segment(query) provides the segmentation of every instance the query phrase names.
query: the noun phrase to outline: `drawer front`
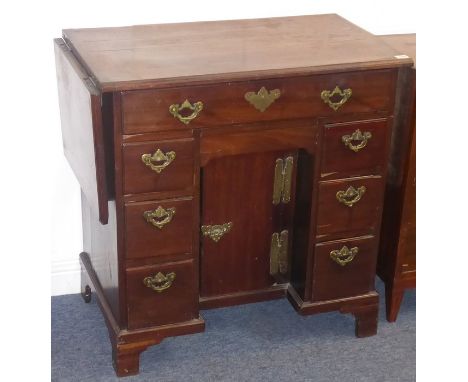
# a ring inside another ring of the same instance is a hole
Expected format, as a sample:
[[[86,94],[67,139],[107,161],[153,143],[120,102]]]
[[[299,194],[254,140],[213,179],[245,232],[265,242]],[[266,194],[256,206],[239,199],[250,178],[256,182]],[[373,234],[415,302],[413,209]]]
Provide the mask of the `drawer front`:
[[[313,301],[321,301],[361,295],[374,290],[374,282],[377,252],[377,243],[374,238],[369,236],[350,240],[343,240],[318,244],[315,246],[312,298]]]
[[[155,192],[183,190],[191,191],[193,189],[194,177],[194,143],[193,139],[175,140],[126,144],[123,148],[124,178],[124,194],[131,194],[149,192]]]
[[[338,113],[350,113],[369,112],[379,110],[387,111],[392,109],[395,78],[395,72],[390,70],[377,70],[314,76],[264,80],[218,84],[207,86],[197,86],[122,92],[122,98],[124,133],[129,134],[146,132],[216,126],[230,124],[312,117],[334,115]],[[342,95],[332,93],[337,86],[343,92],[347,89],[351,89],[352,94],[347,93]],[[324,102],[328,95],[330,104]],[[181,115],[182,121],[173,115]],[[324,91],[329,93],[322,96]]]
[[[324,144],[322,156],[321,173],[321,179],[335,179],[366,175],[380,175],[384,173],[385,169],[387,149],[388,126],[389,122],[386,120],[375,120],[371,121],[365,121],[334,124],[326,125],[324,131]]]
[[[316,235],[318,241],[322,241],[354,236],[360,236],[370,234],[375,234],[380,226],[381,209],[383,198],[384,184],[381,177],[376,176],[372,177],[354,178],[336,181],[319,182],[319,189],[317,225]]]
[[[197,274],[192,260],[170,263],[158,265],[126,269],[127,279],[128,329],[135,329],[187,321],[198,318],[198,297]]]
[[[192,247],[193,231],[192,227],[193,221],[193,206],[192,199],[184,199],[182,200],[168,200],[157,202],[128,203],[125,207],[126,231],[126,254],[127,258],[137,258],[154,257],[175,254],[188,254],[192,253]]]

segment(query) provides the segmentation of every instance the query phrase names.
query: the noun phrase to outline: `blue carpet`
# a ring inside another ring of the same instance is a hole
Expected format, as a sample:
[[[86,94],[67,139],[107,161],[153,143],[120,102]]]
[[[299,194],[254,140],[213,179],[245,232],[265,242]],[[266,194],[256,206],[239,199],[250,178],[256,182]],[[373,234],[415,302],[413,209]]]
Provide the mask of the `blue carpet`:
[[[226,308],[202,311],[206,324],[206,331],[199,334],[170,338],[142,353],[140,360],[140,375],[118,379],[112,367],[110,343],[104,321],[94,298],[90,304],[85,304],[80,295],[52,297],[52,381],[160,381],[164,382],[207,381],[249,381],[380,382],[415,381],[416,291],[408,291],[405,295],[397,322],[390,324],[384,318],[383,284],[379,281],[376,287],[381,296],[379,328],[377,336],[361,339],[354,338],[354,317],[337,313],[328,313],[304,317],[298,315],[286,299]]]

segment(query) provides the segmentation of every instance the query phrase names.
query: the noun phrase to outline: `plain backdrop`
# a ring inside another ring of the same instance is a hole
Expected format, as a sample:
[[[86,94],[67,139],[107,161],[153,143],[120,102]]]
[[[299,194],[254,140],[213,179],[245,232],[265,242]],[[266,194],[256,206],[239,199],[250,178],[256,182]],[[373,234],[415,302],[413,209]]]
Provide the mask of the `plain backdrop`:
[[[43,1],[5,0],[0,3],[0,132],[0,223],[1,262],[0,283],[2,295],[0,315],[2,335],[2,380],[50,380],[50,294],[78,293],[77,256],[81,249],[81,227],[79,187],[63,156],[60,128],[52,39],[61,35],[61,29],[209,20],[265,17],[324,13],[337,13],[374,34],[409,33],[418,31],[418,255],[418,378],[422,381],[466,381],[466,271],[468,267],[467,244],[467,157],[468,127],[464,115],[468,83],[466,73],[466,14],[463,1],[370,0],[206,1],[159,1],[117,0]]]

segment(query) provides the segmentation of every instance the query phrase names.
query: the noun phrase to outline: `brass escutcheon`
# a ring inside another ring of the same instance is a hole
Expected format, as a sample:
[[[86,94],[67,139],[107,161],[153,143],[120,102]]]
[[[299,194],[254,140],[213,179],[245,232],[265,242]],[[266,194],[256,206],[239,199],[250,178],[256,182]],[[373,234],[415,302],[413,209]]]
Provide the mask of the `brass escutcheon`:
[[[340,89],[338,85],[331,91],[327,90],[323,90],[321,93],[321,97],[324,102],[330,106],[333,110],[337,111],[342,105],[348,101],[352,94],[352,89],[350,88],[343,90]],[[337,95],[338,95],[342,97],[340,101],[339,102],[335,102],[331,101],[332,98]]]
[[[330,252],[330,258],[338,264],[342,266],[344,266],[351,262],[355,257],[358,252],[358,247],[354,247],[350,249],[346,246],[344,246],[339,250],[334,250]]]
[[[228,222],[220,225],[205,225],[201,226],[202,235],[210,237],[214,242],[218,242],[223,236],[223,235],[231,230],[233,224],[232,222]]]
[[[185,124],[189,124],[193,119],[195,119],[203,108],[203,102],[199,101],[194,103],[193,105],[186,99],[181,105],[177,104],[172,104],[169,108],[169,112],[176,118],[180,121]],[[179,112],[185,109],[189,109],[193,112],[187,116],[182,116]]]
[[[253,92],[249,92],[245,93],[244,98],[258,110],[263,113],[274,101],[280,97],[281,93],[280,89],[276,89],[269,91],[263,86],[257,93]]]
[[[158,148],[153,155],[149,154],[143,154],[141,158],[143,163],[159,174],[175,159],[176,155],[175,151],[170,151],[165,153]],[[157,165],[158,162],[163,162]]]
[[[143,215],[146,221],[151,224],[155,227],[161,229],[170,222],[175,214],[176,210],[174,207],[165,209],[160,205],[157,209],[153,210],[145,211]]]
[[[165,275],[159,271],[155,276],[151,277],[147,277],[143,279],[143,284],[148,287],[159,293],[169,288],[172,284],[176,276],[175,272],[171,272]]]
[[[366,191],[366,187],[364,186],[358,187],[357,189],[352,186],[351,186],[345,191],[339,191],[336,193],[336,197],[338,201],[346,205],[347,206],[351,207],[358,202]]]
[[[368,141],[372,136],[371,132],[366,132],[362,133],[359,129],[357,129],[350,135],[346,135],[342,136],[342,141],[346,147],[355,152],[357,152],[362,149],[366,146]],[[354,146],[353,142],[359,142],[359,144],[355,145]]]

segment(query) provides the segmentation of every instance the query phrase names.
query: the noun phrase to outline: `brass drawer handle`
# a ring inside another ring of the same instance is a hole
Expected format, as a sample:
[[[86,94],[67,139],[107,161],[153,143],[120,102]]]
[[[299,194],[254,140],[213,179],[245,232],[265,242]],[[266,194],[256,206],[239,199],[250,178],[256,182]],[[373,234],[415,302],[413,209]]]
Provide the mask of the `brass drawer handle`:
[[[169,208],[165,209],[160,205],[157,209],[153,210],[146,211],[142,214],[147,222],[160,229],[170,222],[175,214],[176,210],[175,208]]]
[[[170,151],[165,153],[158,148],[153,155],[149,154],[143,154],[141,158],[143,163],[159,174],[175,159],[176,155],[175,151]],[[159,162],[163,162],[159,164],[155,164]]]
[[[218,242],[222,237],[226,233],[230,231],[232,227],[233,223],[232,222],[228,222],[220,225],[203,225],[201,228],[202,234],[211,238],[213,241]]]
[[[203,108],[203,102],[199,101],[194,103],[193,105],[186,99],[181,105],[177,104],[172,104],[169,108],[169,112],[176,118],[180,121],[185,124],[189,124],[193,119],[195,119]],[[185,109],[189,109],[193,112],[187,116],[182,116],[179,112]]]
[[[333,91],[325,90],[324,89],[321,93],[321,97],[324,102],[330,106],[333,110],[337,111],[342,105],[348,101],[352,94],[352,89],[350,88],[342,90],[337,86],[336,86]],[[338,96],[342,97],[340,101],[336,102],[334,102],[331,100],[334,96]]]
[[[362,149],[366,146],[369,139],[372,138],[372,134],[369,132],[365,132],[363,133],[358,129],[355,131],[350,135],[346,135],[342,136],[342,140],[346,147],[355,152],[357,152]],[[355,142],[359,142],[359,144],[355,145],[352,143]]]
[[[176,277],[176,272],[171,272],[165,275],[159,271],[155,276],[151,277],[147,277],[143,279],[143,283],[146,287],[150,288],[159,293],[171,287],[173,282]]]
[[[263,86],[257,93],[253,92],[249,92],[245,93],[244,98],[258,110],[263,113],[274,101],[280,97],[281,93],[280,89],[276,89],[269,91]]]
[[[351,186],[345,191],[339,191],[336,193],[336,197],[338,201],[346,205],[347,206],[351,207],[359,201],[362,197],[366,191],[366,187],[364,186],[358,187],[357,189],[352,186]]]
[[[350,249],[346,246],[344,246],[339,250],[334,250],[330,252],[330,258],[338,264],[342,266],[344,266],[350,263],[355,257],[358,252],[358,247],[354,247]]]

